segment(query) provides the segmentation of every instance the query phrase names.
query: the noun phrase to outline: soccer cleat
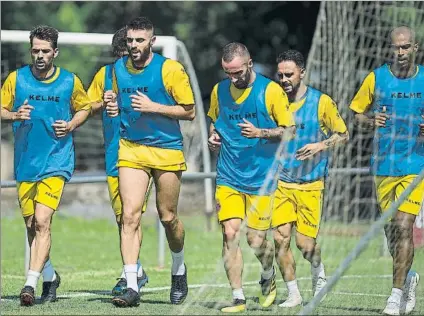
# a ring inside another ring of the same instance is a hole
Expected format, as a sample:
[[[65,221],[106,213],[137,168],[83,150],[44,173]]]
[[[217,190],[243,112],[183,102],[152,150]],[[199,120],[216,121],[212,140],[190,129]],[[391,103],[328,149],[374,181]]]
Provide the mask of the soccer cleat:
[[[127,288],[127,280],[124,278],[117,278],[118,281],[114,288],[112,290],[112,295],[117,296],[123,295],[123,294]],[[149,279],[143,268],[143,273],[142,277],[137,277],[137,282],[139,290],[140,291],[142,287],[146,285],[147,284]]]
[[[117,278],[118,281],[112,290],[112,295],[117,296],[123,295],[125,291],[127,288],[127,280],[124,278]]]
[[[289,293],[289,295],[287,299],[282,303],[278,305],[279,307],[288,308],[292,308],[298,306],[302,304],[302,298],[299,292],[295,293]]]
[[[276,281],[275,283],[276,275],[274,267],[273,269],[273,274],[271,278],[267,280],[261,277],[261,279],[259,283],[261,286],[261,290],[259,296],[259,304],[263,307],[269,307],[275,301],[277,293],[276,286]]]
[[[312,287],[312,292],[314,293],[314,297],[318,295],[318,294],[327,283],[326,277],[322,277],[320,276],[317,278],[313,278],[312,281],[313,282]],[[321,302],[326,298],[327,294],[325,294],[320,300]]]
[[[408,273],[404,288],[403,294],[400,307],[401,314],[410,314],[413,310],[415,308],[416,300],[416,288],[420,279],[419,274],[414,271],[413,271],[408,272]]]
[[[133,290],[132,288],[127,288],[122,295],[117,296],[113,297],[112,302],[116,307],[134,307],[139,305],[140,303],[140,296],[138,292]]]
[[[57,288],[60,286],[61,280],[60,275],[55,270],[56,278],[54,281],[48,282],[43,282],[43,289],[41,297],[41,303],[52,302],[53,302],[57,301],[56,292]]]
[[[395,301],[391,300],[391,297],[389,297],[385,308],[382,313],[385,315],[400,315],[400,308],[399,304]]]
[[[246,310],[246,300],[242,299],[234,299],[232,305],[227,307],[223,307],[221,310],[221,312],[228,313],[235,313],[242,312]]]
[[[179,304],[183,303],[186,298],[188,293],[187,276],[187,268],[185,264],[184,263],[185,271],[183,275],[171,275],[171,285],[170,300],[172,304]]]
[[[20,297],[20,302],[21,306],[30,306],[34,305],[35,301],[35,297],[34,288],[30,286],[23,286],[25,287],[21,290]]]

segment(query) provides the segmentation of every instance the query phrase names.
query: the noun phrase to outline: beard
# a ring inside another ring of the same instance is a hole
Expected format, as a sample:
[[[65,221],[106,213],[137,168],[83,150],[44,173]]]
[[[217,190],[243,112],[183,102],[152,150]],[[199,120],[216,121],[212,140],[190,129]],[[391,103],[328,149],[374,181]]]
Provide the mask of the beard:
[[[132,51],[129,52],[129,54],[133,62],[138,63],[142,63],[146,62],[150,55],[151,50],[150,45],[141,50],[134,51],[136,52],[136,56],[133,55]]]
[[[241,78],[237,80],[237,81],[233,83],[236,88],[239,89],[246,89],[248,87],[251,77],[251,70],[248,70],[244,78]]]

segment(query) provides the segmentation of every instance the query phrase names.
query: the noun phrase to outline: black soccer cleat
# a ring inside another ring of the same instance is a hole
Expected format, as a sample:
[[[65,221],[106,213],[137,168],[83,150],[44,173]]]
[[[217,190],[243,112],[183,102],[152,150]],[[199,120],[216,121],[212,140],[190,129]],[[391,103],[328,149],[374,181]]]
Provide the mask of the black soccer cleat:
[[[56,292],[57,288],[60,286],[61,280],[60,275],[55,270],[56,278],[54,281],[48,282],[43,282],[43,289],[41,297],[41,303],[53,302],[57,301],[57,297]]]
[[[117,283],[112,290],[112,295],[117,296],[123,295],[125,291],[127,288],[127,280],[124,278],[117,278],[118,282]],[[140,293],[141,288],[147,284],[149,280],[149,279],[143,268],[143,274],[141,277],[137,277],[137,283],[139,291]]]
[[[35,297],[34,288],[30,286],[23,286],[25,287],[21,290],[20,297],[20,305],[23,306],[30,306],[34,305],[35,301]]]
[[[112,300],[112,303],[117,307],[135,307],[139,305],[140,303],[140,296],[138,292],[133,290],[132,288],[127,288],[123,294],[119,296],[115,296]]]
[[[172,304],[179,304],[183,303],[186,298],[188,293],[187,276],[187,268],[185,264],[184,263],[185,269],[185,273],[182,275],[171,275],[172,282],[170,296],[170,300]]]

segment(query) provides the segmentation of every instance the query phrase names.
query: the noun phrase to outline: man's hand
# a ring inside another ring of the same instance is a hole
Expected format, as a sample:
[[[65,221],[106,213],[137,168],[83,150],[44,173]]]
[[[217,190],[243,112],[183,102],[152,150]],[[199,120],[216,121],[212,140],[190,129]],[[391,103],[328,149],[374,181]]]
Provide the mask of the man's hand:
[[[260,129],[255,127],[252,123],[245,119],[243,119],[244,123],[239,123],[238,126],[242,128],[241,131],[242,136],[246,137],[247,138],[256,138],[260,137]]]
[[[71,126],[70,126],[69,122],[68,122],[61,120],[56,120],[52,125],[54,129],[56,136],[59,138],[66,136],[71,130]]]
[[[135,111],[139,112],[148,113],[156,113],[158,107],[156,103],[150,100],[150,98],[146,95],[137,90],[137,95],[130,95],[131,101],[131,105]]]
[[[388,114],[386,114],[386,108],[387,107],[383,106],[382,112],[378,113],[375,114],[374,122],[375,126],[380,127],[386,127],[386,121],[390,118]]]
[[[117,97],[115,93],[111,90],[109,90],[105,92],[103,98],[103,104],[109,117],[114,117],[118,116],[119,112],[119,109],[117,101]]]
[[[30,114],[34,107],[28,104],[28,100],[26,99],[23,104],[18,109],[14,117],[13,116],[13,121],[18,120],[29,120],[30,118]]]
[[[209,138],[208,141],[208,146],[211,151],[215,152],[219,151],[221,144],[221,140],[219,135],[215,132],[213,132]]]
[[[319,142],[318,143],[314,143],[308,144],[296,151],[295,158],[298,160],[304,160],[312,158],[315,154],[325,149],[325,145]]]

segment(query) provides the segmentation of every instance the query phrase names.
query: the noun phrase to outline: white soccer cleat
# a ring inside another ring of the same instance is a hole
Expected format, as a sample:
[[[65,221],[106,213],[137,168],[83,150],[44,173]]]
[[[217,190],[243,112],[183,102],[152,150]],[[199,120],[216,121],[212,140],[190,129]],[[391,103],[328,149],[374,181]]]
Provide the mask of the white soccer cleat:
[[[389,297],[385,308],[382,313],[385,315],[400,315],[400,308],[399,304],[395,301],[392,300],[391,297]]]
[[[312,282],[313,282],[312,286],[312,290],[314,294],[314,297],[318,295],[318,294],[327,283],[326,277],[321,277],[321,276],[314,280],[313,278]],[[326,298],[327,294],[326,294],[322,297],[321,302]]]
[[[298,306],[302,304],[302,298],[300,294],[301,293],[290,293],[287,299],[282,303],[278,305],[279,307],[288,308],[292,308]]]
[[[415,307],[416,301],[416,288],[420,279],[419,274],[413,271],[410,271],[407,276],[406,282],[405,283],[403,295],[401,301],[400,310],[402,314],[406,314],[406,315],[411,313]]]

